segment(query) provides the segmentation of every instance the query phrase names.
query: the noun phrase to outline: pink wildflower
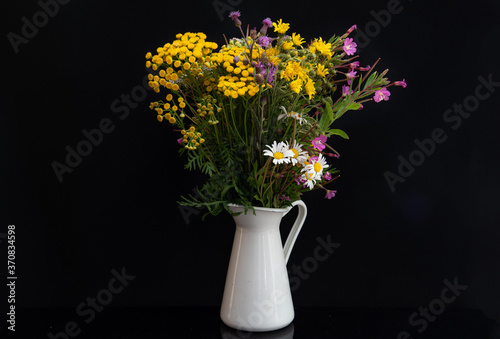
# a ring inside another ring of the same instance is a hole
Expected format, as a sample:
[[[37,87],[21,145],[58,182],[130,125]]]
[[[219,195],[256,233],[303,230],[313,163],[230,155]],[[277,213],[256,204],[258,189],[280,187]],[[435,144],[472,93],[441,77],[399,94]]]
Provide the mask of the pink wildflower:
[[[326,143],[327,137],[323,135],[320,135],[320,136],[312,140],[312,144],[314,148],[320,150],[318,151],[322,151],[324,150],[326,146],[324,145],[325,141]]]
[[[343,48],[344,52],[348,55],[352,55],[356,52],[356,48],[357,44],[355,42],[354,43],[352,38],[346,38],[344,42],[344,46]]]
[[[325,172],[324,176],[323,174],[323,179],[327,181],[331,180],[332,177],[330,172]]]
[[[389,100],[389,97],[391,94],[385,87],[375,92],[374,97],[373,99],[378,103],[383,100],[385,101]]]
[[[326,199],[330,199],[334,197],[335,197],[335,196],[337,192],[336,190],[327,190],[325,197],[325,199],[328,198]]]
[[[346,74],[346,75],[348,79],[347,83],[350,85],[351,85],[351,82],[354,77],[356,77],[356,74],[357,72],[353,70],[352,70]]]
[[[350,88],[350,86],[343,85],[342,88],[342,96],[345,96],[353,94],[353,92]]]

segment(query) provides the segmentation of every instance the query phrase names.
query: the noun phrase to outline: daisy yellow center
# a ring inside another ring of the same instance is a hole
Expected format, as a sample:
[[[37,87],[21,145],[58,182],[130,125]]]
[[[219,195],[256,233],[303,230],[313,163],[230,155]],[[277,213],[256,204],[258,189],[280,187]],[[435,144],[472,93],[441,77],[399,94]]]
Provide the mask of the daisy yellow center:
[[[315,163],[314,164],[314,169],[316,172],[320,172],[322,168],[321,164],[317,162]]]
[[[284,157],[283,153],[279,152],[275,152],[274,154],[274,158],[279,159],[283,159]]]
[[[293,153],[294,153],[293,158],[297,158],[299,156],[299,152],[295,149],[291,149]]]

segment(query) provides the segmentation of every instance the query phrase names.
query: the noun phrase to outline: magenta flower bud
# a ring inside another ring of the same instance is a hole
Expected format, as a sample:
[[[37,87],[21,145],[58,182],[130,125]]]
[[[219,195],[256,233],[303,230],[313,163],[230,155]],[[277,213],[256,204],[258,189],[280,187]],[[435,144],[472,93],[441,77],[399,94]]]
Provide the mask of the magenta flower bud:
[[[351,27],[347,32],[346,34],[349,35],[351,33],[356,29],[357,29],[357,25],[355,25],[351,26]]]
[[[351,68],[355,68],[359,67],[359,61],[356,61],[349,64],[350,69]]]
[[[241,59],[237,56],[236,55],[233,59],[233,63],[235,63],[235,64],[239,62],[240,60]]]
[[[404,78],[402,81],[396,81],[394,84],[394,85],[403,87],[404,88],[408,87],[407,86],[407,84]]]

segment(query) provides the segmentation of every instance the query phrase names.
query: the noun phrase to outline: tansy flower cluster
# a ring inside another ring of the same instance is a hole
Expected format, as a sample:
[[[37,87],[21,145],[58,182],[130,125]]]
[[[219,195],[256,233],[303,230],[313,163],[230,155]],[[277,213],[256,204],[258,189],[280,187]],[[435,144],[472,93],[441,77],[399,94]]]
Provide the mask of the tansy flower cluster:
[[[259,30],[244,26],[241,20],[241,13],[237,11],[229,13],[239,35],[225,40],[221,47],[202,33],[180,33],[171,41],[146,54],[146,66],[148,70],[148,85],[160,96],[148,105],[160,122],[168,122],[177,135],[175,139],[180,146],[180,153],[186,155],[186,169],[199,170],[207,176],[206,183],[198,191],[197,197],[183,197],[182,204],[198,207],[205,206],[209,213],[216,214],[225,209],[229,202],[245,206],[284,207],[299,199],[304,192],[323,188],[327,199],[334,197],[337,191],[325,187],[340,176],[333,165],[339,154],[333,147],[336,137],[349,138],[345,132],[334,127],[334,122],[347,112],[360,110],[370,101],[377,103],[388,101],[392,93],[387,89],[392,86],[407,87],[406,80],[391,82],[386,78],[387,70],[380,73],[374,70],[378,60],[371,65],[359,66],[356,43],[349,36],[356,27],[352,26],[342,35],[324,39],[320,37],[303,37],[287,22],[265,18]]]

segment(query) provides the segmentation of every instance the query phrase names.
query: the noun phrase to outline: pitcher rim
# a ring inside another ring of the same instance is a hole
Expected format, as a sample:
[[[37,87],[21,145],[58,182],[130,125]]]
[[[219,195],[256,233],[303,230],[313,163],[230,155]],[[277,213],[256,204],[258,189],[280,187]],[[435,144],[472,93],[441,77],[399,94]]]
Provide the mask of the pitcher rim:
[[[256,210],[271,212],[275,212],[282,213],[287,211],[291,209],[294,206],[289,206],[282,208],[272,208],[256,206],[251,206]],[[235,204],[231,203],[229,203],[227,204],[228,208],[232,207],[241,208],[244,210],[244,206],[242,205]]]

